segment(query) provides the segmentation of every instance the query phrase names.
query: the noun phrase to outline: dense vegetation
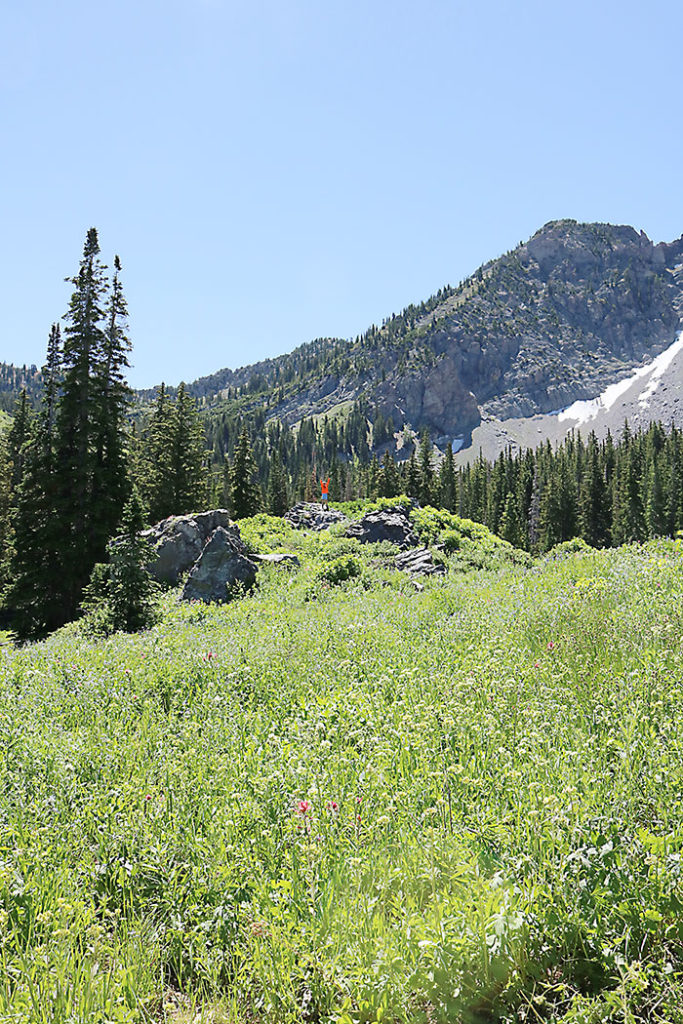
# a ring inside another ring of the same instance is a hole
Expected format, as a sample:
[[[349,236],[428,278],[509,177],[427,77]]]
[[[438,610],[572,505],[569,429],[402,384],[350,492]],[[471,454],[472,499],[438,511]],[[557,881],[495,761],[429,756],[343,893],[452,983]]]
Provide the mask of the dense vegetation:
[[[423,539],[460,531],[445,577],[426,581],[422,593],[392,567],[392,553],[331,534],[307,536],[263,515],[241,524],[249,545],[296,551],[301,569],[263,568],[254,594],[224,607],[181,604],[170,591],[159,623],[148,632],[93,641],[86,618],[23,650],[0,649],[0,718],[4,758],[0,869],[0,1018],[20,1024],[112,1021],[427,1022],[677,1022],[683,1001],[681,765],[683,554],[677,540],[596,552],[575,543],[536,563],[515,564],[506,545],[443,512],[424,510],[414,517]],[[466,535],[480,541],[481,569],[460,572]]]
[[[14,634],[0,632],[0,1019],[18,1024],[224,1021],[233,1024],[437,1024],[660,1022],[683,1021],[681,742],[683,548],[674,535],[683,528],[683,434],[660,426],[600,442],[592,435],[456,470],[450,445],[438,465],[428,431],[420,439],[363,396],[326,417],[303,417],[293,428],[271,413],[258,380],[204,414],[190,387],[160,388],[143,406],[124,384],[130,340],[118,258],[109,277],[91,228],[63,324],[51,327],[45,367],[24,372],[10,425],[0,415],[0,557],[5,621],[23,639],[51,633],[43,642],[13,647]],[[158,595],[144,570],[143,520],[219,504],[229,506],[251,551],[294,551],[301,565],[262,566],[254,592],[222,607],[180,603],[178,590]],[[333,529],[322,535],[294,531],[280,516],[295,498],[317,498],[320,475],[330,475],[332,498],[352,517],[381,504],[409,507],[414,530],[447,572],[419,583],[397,570],[391,545],[363,545]],[[382,330],[428,365],[429,355],[412,344],[434,310],[463,296],[450,289],[433,304]],[[491,269],[466,286],[485,296]],[[394,461],[396,430],[409,457]]]

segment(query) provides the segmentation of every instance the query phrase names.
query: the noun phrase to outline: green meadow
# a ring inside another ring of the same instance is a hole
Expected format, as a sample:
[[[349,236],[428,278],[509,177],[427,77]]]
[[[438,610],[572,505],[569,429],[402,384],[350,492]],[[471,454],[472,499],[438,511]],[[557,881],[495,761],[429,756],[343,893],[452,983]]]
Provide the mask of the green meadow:
[[[0,645],[0,1021],[25,1024],[143,1022],[400,1024],[683,1021],[683,733],[683,549],[677,540],[596,552],[576,542],[534,561],[475,529],[422,512],[421,534],[446,546],[437,552],[449,573],[415,582],[392,567],[394,550],[327,534],[306,536],[263,516],[240,525],[254,549],[296,551],[301,567],[264,566],[254,592],[222,607],[180,603],[177,590],[163,596],[160,622],[145,634],[97,637],[86,619],[26,648]]]

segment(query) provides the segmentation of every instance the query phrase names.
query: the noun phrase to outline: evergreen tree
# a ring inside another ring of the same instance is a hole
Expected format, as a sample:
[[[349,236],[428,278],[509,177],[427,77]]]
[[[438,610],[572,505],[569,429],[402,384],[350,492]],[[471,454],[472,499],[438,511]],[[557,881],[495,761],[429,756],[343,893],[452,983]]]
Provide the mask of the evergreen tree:
[[[400,492],[400,479],[398,469],[394,459],[389,451],[385,451],[382,462],[382,466],[379,481],[379,494],[384,497],[396,497]]]
[[[617,454],[613,483],[613,512],[612,535],[613,542],[617,545],[634,541],[642,541],[646,534],[646,526],[640,486],[640,458],[636,443],[626,421]]]
[[[515,494],[511,491],[508,491],[502,516],[500,522],[500,536],[514,546],[520,548],[523,544],[523,532],[522,523]]]
[[[440,468],[439,477],[439,482],[440,502],[442,507],[455,512],[457,501],[457,489],[452,444],[449,442],[447,446],[443,461]]]
[[[434,473],[432,462],[432,446],[429,432],[426,428],[422,433],[418,455],[419,469],[418,500],[424,506],[433,504],[435,500]]]
[[[257,468],[252,453],[251,443],[246,425],[245,424],[240,435],[231,470],[231,493],[230,510],[233,518],[240,519],[254,515],[262,509],[262,499],[259,485],[256,478],[257,474]]]
[[[204,493],[206,470],[206,457],[205,434],[194,400],[187,392],[185,384],[181,381],[170,418],[170,436],[169,440],[170,470],[169,492],[171,497],[172,505],[166,515],[186,514],[201,506]]]
[[[94,423],[96,403],[96,376],[101,362],[104,337],[104,304],[107,288],[105,269],[99,258],[100,249],[96,228],[88,231],[78,275],[68,280],[75,286],[65,318],[66,325],[62,356],[62,382],[56,413],[55,471],[58,479],[56,514],[60,522],[61,544],[54,556],[59,560],[62,577],[64,622],[74,615],[79,605],[82,592],[95,562],[103,559],[102,532],[96,526],[97,509],[93,502],[93,480],[95,465]]]
[[[289,510],[289,503],[287,477],[279,451],[276,447],[271,458],[266,504],[268,512],[276,516],[282,516]]]
[[[69,280],[74,286],[67,314],[63,348],[58,326],[52,325],[44,370],[45,388],[40,416],[22,450],[25,454],[23,477],[18,488],[10,582],[5,602],[15,615],[17,628],[23,637],[50,631],[75,615],[93,565],[104,556],[107,537],[113,532],[119,513],[116,504],[122,492],[119,484],[126,470],[118,477],[109,458],[113,450],[123,451],[123,412],[111,413],[119,400],[121,380],[118,370],[124,363],[117,353],[114,335],[108,332],[104,306],[108,286],[104,268],[99,259],[99,246],[96,229],[89,229],[78,274]],[[111,476],[99,462],[100,454],[112,470]],[[118,314],[113,319],[116,335],[121,322]],[[114,308],[121,312],[120,287]]]
[[[6,585],[9,568],[9,550],[11,531],[12,466],[9,451],[7,432],[0,430],[0,594]]]
[[[653,454],[650,464],[647,479],[647,493],[645,515],[648,533],[650,537],[657,537],[667,535],[667,504],[662,481],[662,471],[660,467],[662,460],[659,455]]]
[[[173,416],[173,405],[167,393],[163,382],[157,390],[154,406],[147,429],[140,444],[142,454],[138,471],[137,486],[147,505],[151,522],[158,522],[174,512],[174,501],[171,439]]]
[[[11,492],[16,492],[21,482],[24,471],[24,462],[25,456],[24,447],[29,438],[33,418],[26,391],[22,389],[19,398],[16,400],[12,423],[7,437],[8,455],[11,467],[10,486]]]
[[[603,472],[596,435],[592,430],[588,437],[583,476],[579,497],[579,510],[578,523],[579,535],[589,544],[594,547],[602,547],[609,543],[609,514],[607,485]]]
[[[421,478],[416,456],[414,447],[405,467],[405,490],[408,495],[419,500]]]
[[[534,553],[538,551],[541,537],[541,484],[538,464],[536,462],[532,481],[531,496],[528,517],[528,538],[530,551]]]
[[[131,393],[124,376],[124,371],[129,365],[127,354],[132,347],[127,333],[127,307],[120,280],[121,266],[119,256],[114,257],[114,274],[106,308],[101,348],[95,365],[92,383],[93,393],[93,424],[94,463],[91,501],[96,554],[100,557],[115,530],[130,489],[125,442],[125,424]]]
[[[155,599],[158,593],[158,586],[145,568],[152,556],[150,541],[141,535],[145,520],[145,513],[138,494],[135,488],[124,506],[119,536],[109,542],[107,549],[109,560],[107,565],[99,563],[94,567],[90,582],[85,591],[84,610],[98,612],[101,625],[107,633],[116,631],[133,632],[146,628],[155,620]]]
[[[555,475],[551,474],[543,489],[540,504],[540,521],[539,525],[540,531],[539,546],[541,551],[546,551],[563,540],[562,529],[562,523],[563,515],[558,485]]]

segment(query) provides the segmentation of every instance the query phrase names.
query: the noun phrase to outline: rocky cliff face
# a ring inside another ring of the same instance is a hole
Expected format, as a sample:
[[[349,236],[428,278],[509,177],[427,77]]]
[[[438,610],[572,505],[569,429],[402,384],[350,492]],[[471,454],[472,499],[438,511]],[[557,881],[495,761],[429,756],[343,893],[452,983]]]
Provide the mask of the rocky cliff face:
[[[265,392],[269,414],[292,424],[304,416],[323,413],[362,394],[398,426],[406,422],[418,430],[426,425],[435,437],[464,437],[465,443],[482,419],[544,414],[597,394],[642,361],[655,356],[672,342],[683,321],[683,237],[672,244],[655,244],[632,227],[553,221],[511,252],[487,264],[456,288],[448,287],[419,307],[410,307],[352,342],[323,338],[288,355],[236,371],[221,371],[205,382],[228,387],[248,404],[253,391],[255,404],[263,406]],[[202,394],[202,381],[193,386]]]
[[[655,244],[632,228],[559,221],[548,224],[523,246],[480,269],[464,294],[454,293],[432,311],[428,324],[421,327],[423,344],[435,359],[418,374],[394,375],[376,388],[388,411],[393,403],[415,425],[425,424],[438,434],[467,434],[479,421],[480,415],[503,418],[551,411],[596,394],[643,359],[657,354],[674,340],[683,312],[683,238],[672,244]]]

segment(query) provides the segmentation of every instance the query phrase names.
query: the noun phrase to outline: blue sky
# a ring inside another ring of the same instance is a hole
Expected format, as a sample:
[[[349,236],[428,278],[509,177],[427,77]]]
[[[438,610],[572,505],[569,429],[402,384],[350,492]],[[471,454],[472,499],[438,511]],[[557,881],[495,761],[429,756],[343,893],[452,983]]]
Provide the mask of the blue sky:
[[[658,242],[683,234],[683,136],[680,129],[682,7],[679,2],[490,0],[471,5],[443,0],[342,2],[191,0],[121,0],[115,5],[69,1],[26,0],[0,10],[0,185],[2,198],[0,360],[42,363],[50,324],[65,312],[70,292],[63,279],[76,272],[87,228],[97,226],[106,262],[119,253],[130,311],[134,386],[172,383],[276,355],[321,335],[347,337],[472,272],[481,263],[506,251],[551,219],[564,217],[632,224]]]

